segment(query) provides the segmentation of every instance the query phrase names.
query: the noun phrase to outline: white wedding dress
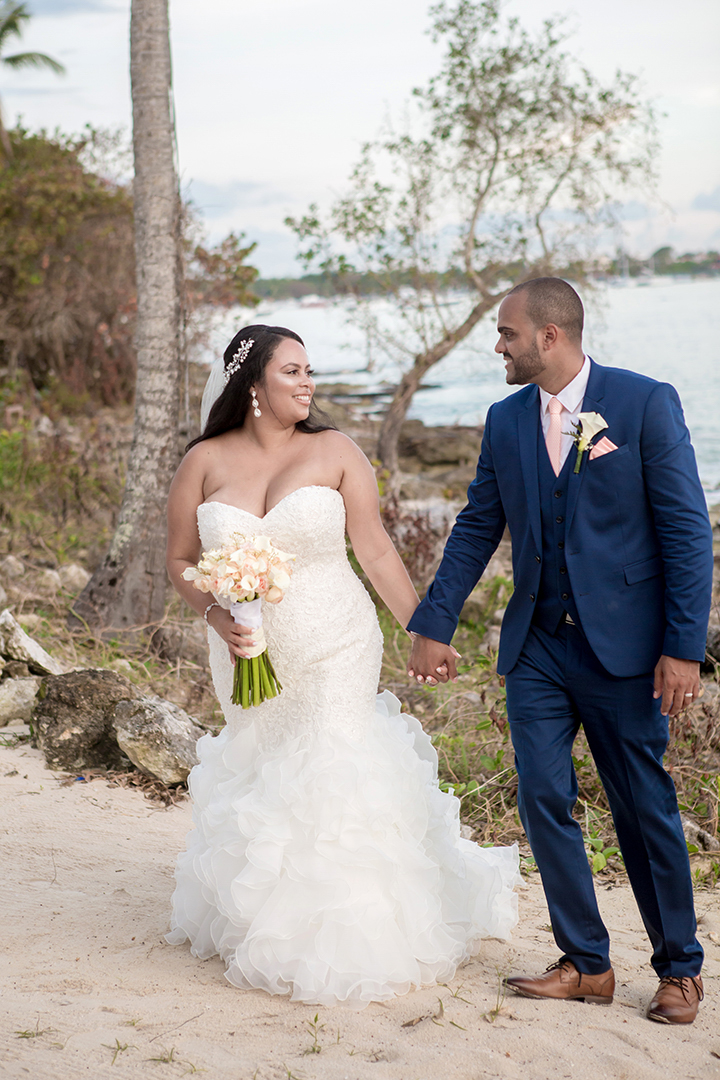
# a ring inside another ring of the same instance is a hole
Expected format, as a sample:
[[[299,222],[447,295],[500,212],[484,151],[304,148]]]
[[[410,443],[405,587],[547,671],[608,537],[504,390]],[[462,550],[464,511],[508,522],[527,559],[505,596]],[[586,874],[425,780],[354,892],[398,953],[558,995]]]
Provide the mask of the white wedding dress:
[[[461,962],[477,951],[481,937],[507,937],[516,921],[517,848],[482,848],[460,837],[459,800],[438,788],[436,752],[417,719],[399,711],[399,701],[387,692],[376,696],[383,643],[373,604],[347,560],[343,496],[329,487],[309,486],[290,493],[262,519],[233,506],[213,501],[199,506],[198,519],[203,550],[228,545],[234,535],[266,534],[283,550],[297,554],[290,585],[280,605],[264,604],[264,624],[270,655],[283,689],[279,696],[247,711],[231,704],[232,668],[224,641],[210,628],[210,659],[215,687],[228,723],[218,736],[204,735],[198,742],[199,763],[190,774],[194,827],[177,864],[170,943],[190,940],[193,954],[203,959],[219,954],[227,965],[226,978],[237,987],[262,989],[311,1004],[363,1007],[423,985],[450,979]]]

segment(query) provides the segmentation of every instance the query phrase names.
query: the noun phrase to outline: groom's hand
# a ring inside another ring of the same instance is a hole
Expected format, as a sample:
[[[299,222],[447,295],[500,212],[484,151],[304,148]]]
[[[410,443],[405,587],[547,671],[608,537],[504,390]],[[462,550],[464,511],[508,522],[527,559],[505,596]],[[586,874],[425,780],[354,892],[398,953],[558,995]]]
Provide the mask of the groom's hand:
[[[430,686],[435,686],[438,682],[457,681],[457,671],[455,661],[461,656],[452,646],[418,635],[414,634],[411,654],[407,669],[408,676],[420,683],[425,683]]]
[[[654,699],[662,697],[661,708],[662,715],[674,717],[694,702],[700,695],[699,662],[662,655],[655,669],[654,686]]]

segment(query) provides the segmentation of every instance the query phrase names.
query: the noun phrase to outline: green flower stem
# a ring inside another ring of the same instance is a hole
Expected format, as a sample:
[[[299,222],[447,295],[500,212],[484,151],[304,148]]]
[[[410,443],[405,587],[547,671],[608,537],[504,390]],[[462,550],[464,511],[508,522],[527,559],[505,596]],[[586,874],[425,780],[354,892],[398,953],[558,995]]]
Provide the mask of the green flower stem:
[[[252,699],[252,703],[255,707],[260,704],[262,700],[261,693],[262,688],[261,684],[259,668],[259,657],[252,657],[250,661],[251,681]]]
[[[578,449],[576,460],[574,468],[574,473],[577,474],[579,473],[581,465],[582,457],[584,450]]]

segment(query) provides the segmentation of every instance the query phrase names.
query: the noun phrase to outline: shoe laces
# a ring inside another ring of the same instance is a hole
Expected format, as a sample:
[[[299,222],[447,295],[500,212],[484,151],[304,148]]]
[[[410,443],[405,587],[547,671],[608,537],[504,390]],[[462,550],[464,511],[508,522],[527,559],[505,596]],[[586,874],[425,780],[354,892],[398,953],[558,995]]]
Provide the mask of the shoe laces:
[[[661,989],[665,985],[673,985],[680,989],[687,1003],[690,1004],[688,993],[689,988],[686,983],[692,983],[700,1002],[704,999],[704,993],[699,983],[695,977],[683,977],[667,976],[660,979],[660,985]]]

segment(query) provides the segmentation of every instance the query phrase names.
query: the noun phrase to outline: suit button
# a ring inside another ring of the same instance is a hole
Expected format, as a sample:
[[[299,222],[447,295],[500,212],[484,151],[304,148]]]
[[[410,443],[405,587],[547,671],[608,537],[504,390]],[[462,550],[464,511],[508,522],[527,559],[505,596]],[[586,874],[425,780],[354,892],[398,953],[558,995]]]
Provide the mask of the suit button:
[[[567,571],[566,567],[563,566],[562,568],[561,566],[559,571],[561,575],[563,575],[567,573]]]
[[[557,522],[555,523],[562,524],[564,520],[565,519],[561,516],[557,516],[555,520]]]
[[[557,498],[561,498],[563,493],[562,491],[555,491],[554,493],[554,497]]]
[[[559,541],[557,547],[561,550],[563,550],[565,545],[563,541]]]
[[[541,557],[538,555],[535,556],[535,560],[537,563],[541,563]]]
[[[531,592],[530,597],[531,601],[535,602],[535,594],[532,594]]]
[[[561,594],[561,598],[564,602],[565,601],[569,599],[569,594],[566,592]]]

